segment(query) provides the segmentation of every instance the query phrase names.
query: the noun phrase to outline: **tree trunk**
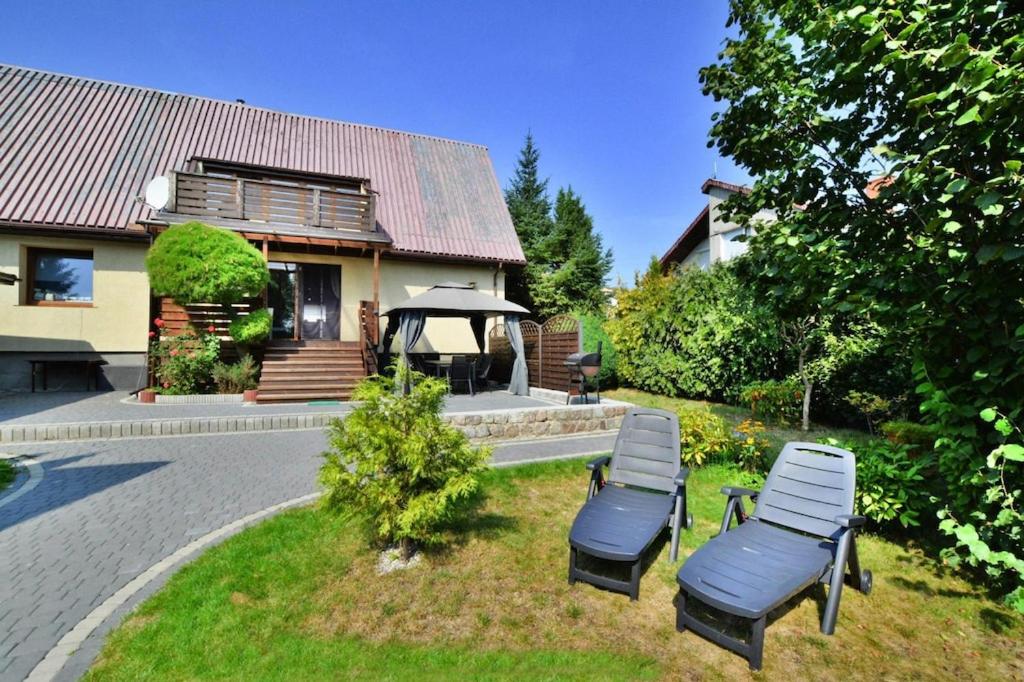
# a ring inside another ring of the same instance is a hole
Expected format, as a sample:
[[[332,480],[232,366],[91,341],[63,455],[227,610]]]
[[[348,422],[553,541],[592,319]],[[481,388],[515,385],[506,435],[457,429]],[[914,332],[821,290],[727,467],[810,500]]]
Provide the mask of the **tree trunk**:
[[[810,411],[811,398],[813,387],[813,382],[804,379],[804,390],[802,410],[802,430],[805,432],[809,431],[810,421],[809,415]]]
[[[400,558],[404,561],[407,561],[411,558],[415,551],[414,542],[408,538],[403,538],[398,541]]]
[[[805,367],[805,363],[807,351],[807,347],[803,346],[800,350],[798,360],[798,372],[804,387],[802,410],[802,420],[801,427],[804,432],[809,431],[810,421],[810,406],[813,387],[813,383],[808,376]]]

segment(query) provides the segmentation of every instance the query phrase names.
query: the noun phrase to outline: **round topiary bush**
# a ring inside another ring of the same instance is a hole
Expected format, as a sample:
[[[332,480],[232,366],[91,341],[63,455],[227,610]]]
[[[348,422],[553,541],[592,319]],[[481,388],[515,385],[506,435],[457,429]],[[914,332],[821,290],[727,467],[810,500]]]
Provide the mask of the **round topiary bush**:
[[[262,344],[270,337],[272,320],[269,311],[265,308],[255,310],[247,315],[238,317],[229,324],[229,333],[232,339],[240,346],[248,346]]]
[[[179,303],[216,303],[228,305],[259,294],[269,282],[269,271],[261,253],[237,233],[196,222],[188,222],[168,229],[157,237],[146,256],[146,267],[153,292],[158,295],[169,296]]]

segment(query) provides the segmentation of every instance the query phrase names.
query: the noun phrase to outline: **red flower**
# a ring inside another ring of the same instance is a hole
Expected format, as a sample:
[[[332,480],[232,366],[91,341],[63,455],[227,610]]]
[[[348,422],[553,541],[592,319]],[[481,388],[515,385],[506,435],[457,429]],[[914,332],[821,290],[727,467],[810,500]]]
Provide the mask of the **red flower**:
[[[154,325],[159,328],[163,328],[165,325],[164,319],[163,321],[160,317],[154,319]]]
[[[170,388],[171,385],[170,382],[164,382],[163,384],[163,388],[168,389],[166,388]]]
[[[155,338],[156,336],[156,332],[152,331],[149,331],[148,334],[149,338]]]
[[[178,350],[176,349],[172,349],[169,351],[169,355],[173,357],[178,355]]]
[[[214,333],[215,331],[215,326],[211,324],[211,325],[208,326],[207,331],[210,333]]]

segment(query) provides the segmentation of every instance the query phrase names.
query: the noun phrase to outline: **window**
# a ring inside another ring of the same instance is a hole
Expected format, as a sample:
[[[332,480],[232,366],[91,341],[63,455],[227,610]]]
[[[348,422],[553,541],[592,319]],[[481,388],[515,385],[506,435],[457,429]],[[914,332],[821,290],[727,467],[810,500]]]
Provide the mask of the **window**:
[[[27,303],[31,305],[51,305],[84,306],[91,305],[93,298],[93,255],[91,251],[77,251],[42,249],[28,249],[28,265],[29,269]]]

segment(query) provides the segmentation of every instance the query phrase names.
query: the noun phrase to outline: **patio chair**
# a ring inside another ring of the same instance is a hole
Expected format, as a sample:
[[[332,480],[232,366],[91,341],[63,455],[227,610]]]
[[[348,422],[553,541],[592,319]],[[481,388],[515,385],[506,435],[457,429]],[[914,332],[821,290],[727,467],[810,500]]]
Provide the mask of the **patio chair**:
[[[475,386],[487,388],[489,381],[488,377],[493,361],[493,357],[489,354],[481,354],[478,358],[475,365]]]
[[[475,395],[474,382],[474,366],[462,355],[457,355],[452,357],[451,367],[449,373],[449,381],[453,391],[456,384],[465,384],[468,388],[469,395]]]
[[[745,488],[725,487],[721,491],[729,497],[720,533],[688,558],[676,576],[680,589],[677,601],[677,631],[689,629],[746,658],[752,671],[761,669],[766,614],[817,582],[830,584],[820,631],[829,636],[834,632],[844,580],[866,595],[872,590],[872,572],[860,570],[854,532],[866,522],[864,516],[852,515],[855,485],[855,457],[851,452],[821,444],[790,442],[783,448],[760,493]],[[749,643],[727,635],[686,611],[688,596],[728,614],[753,622]],[[757,503],[752,515],[746,516],[741,499],[746,495]],[[735,516],[738,526],[728,529]]]
[[[680,529],[692,527],[692,516],[687,513],[686,485],[689,469],[680,465],[680,434],[677,414],[662,410],[632,407],[625,415],[611,456],[598,457],[586,465],[591,474],[586,503],[579,512],[570,531],[569,584],[580,580],[605,588],[629,594],[631,601],[638,600],[643,555],[665,527],[671,528],[671,546],[669,560],[673,562],[677,559]],[[581,569],[577,563],[580,554],[630,565],[630,580],[620,580]],[[602,478],[605,465],[609,467],[608,480]]]

